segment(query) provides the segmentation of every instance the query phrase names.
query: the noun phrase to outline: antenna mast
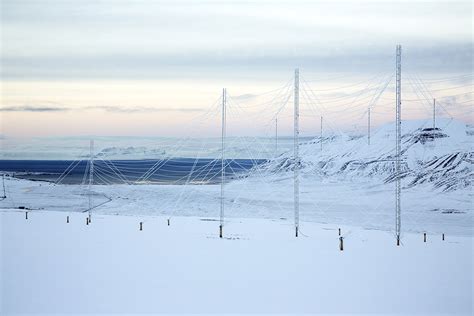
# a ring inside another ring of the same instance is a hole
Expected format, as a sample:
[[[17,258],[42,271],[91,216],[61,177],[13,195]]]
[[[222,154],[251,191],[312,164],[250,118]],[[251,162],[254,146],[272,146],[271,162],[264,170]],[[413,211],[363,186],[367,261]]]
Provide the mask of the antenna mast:
[[[275,117],[275,158],[278,154],[278,119],[279,118]]]
[[[89,223],[91,220],[91,213],[90,211],[92,207],[92,199],[91,201],[92,193],[93,178],[94,168],[94,159],[93,155],[94,149],[94,140],[90,140],[90,155],[89,160],[90,164],[89,173],[89,187],[88,185],[89,195],[88,193],[89,199],[88,197],[89,207],[88,211]]]
[[[299,170],[300,166],[299,147],[299,69],[295,69],[294,95],[294,161],[295,165],[294,168],[294,200],[295,232],[295,236],[298,237],[299,227]]]
[[[220,216],[219,237],[222,238],[223,236],[224,214],[224,194],[225,172],[225,148],[226,126],[226,100],[227,96],[226,94],[226,90],[224,87],[222,97],[222,121],[221,125],[222,129],[221,140],[221,192],[220,201],[221,199],[220,208]]]
[[[6,175],[2,174],[2,178],[3,190],[3,196],[1,197],[0,198],[5,199],[6,197],[5,181],[5,176]]]
[[[323,116],[321,116],[320,125],[320,143],[321,153],[323,149]]]
[[[370,106],[368,109],[368,145],[370,145],[370,135],[371,129],[370,122],[371,124],[370,119],[371,119],[370,114]]]
[[[397,45],[396,50],[396,226],[396,230],[397,246],[401,245],[400,244],[401,218],[401,185],[400,181],[401,169],[401,128],[401,45]]]

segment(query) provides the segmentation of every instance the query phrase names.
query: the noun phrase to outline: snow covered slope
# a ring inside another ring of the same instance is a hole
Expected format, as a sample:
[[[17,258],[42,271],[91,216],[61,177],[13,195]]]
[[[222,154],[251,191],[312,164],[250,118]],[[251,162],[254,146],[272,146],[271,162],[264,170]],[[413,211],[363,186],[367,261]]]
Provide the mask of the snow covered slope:
[[[402,121],[402,169],[405,187],[411,187],[428,183],[434,187],[446,191],[470,187],[474,182],[473,166],[474,162],[474,153],[472,145],[474,138],[473,128],[461,122],[453,120],[439,120],[436,128],[428,127],[426,121]],[[350,136],[341,134],[328,137],[316,138],[310,142],[302,143],[300,147],[302,172],[327,177],[341,177],[347,180],[364,177],[381,179],[385,182],[390,182],[394,180],[395,157],[395,129],[393,123],[382,126],[371,137],[370,146],[366,136]],[[294,165],[293,152],[288,152],[262,166],[262,171],[274,174],[293,170]]]

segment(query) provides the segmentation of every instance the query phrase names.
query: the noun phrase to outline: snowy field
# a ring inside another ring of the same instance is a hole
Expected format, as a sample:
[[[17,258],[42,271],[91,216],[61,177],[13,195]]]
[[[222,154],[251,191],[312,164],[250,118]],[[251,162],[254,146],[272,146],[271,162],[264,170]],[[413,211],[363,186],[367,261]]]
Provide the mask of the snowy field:
[[[26,221],[25,212],[0,212],[1,241],[2,315],[34,314],[176,313],[283,313],[287,314],[314,313],[436,314],[472,314],[472,254],[473,238],[447,235],[444,242],[439,234],[428,234],[426,244],[421,234],[404,234],[403,245],[397,248],[392,234],[383,231],[359,229],[343,226],[344,251],[340,252],[337,226],[328,224],[304,223],[301,238],[294,238],[292,223],[282,220],[248,219],[232,219],[227,222],[224,240],[217,237],[217,222],[197,217],[176,217],[168,227],[164,217],[143,217],[143,231],[139,231],[139,219],[133,216],[94,215],[90,225],[86,225],[86,214],[75,213],[70,215],[70,224],[66,223],[66,214],[58,212],[30,212]]]
[[[384,184],[375,180],[362,182],[322,179],[307,175],[301,177],[300,200],[300,217],[302,221],[324,223],[390,231],[394,228],[394,183]],[[145,216],[160,216],[172,218],[176,216],[192,216],[215,217],[219,215],[220,197],[220,185],[94,185],[92,198],[93,214]],[[457,190],[448,192],[435,191],[426,185],[403,189],[402,195],[402,218],[403,232],[424,232],[465,236],[473,236],[472,193],[470,189]],[[226,218],[251,218],[284,219],[290,224],[293,220],[293,184],[292,173],[285,176],[255,176],[226,183],[225,214]],[[78,185],[56,185],[45,182],[29,181],[6,177],[7,199],[0,201],[0,209],[17,208],[22,205],[33,212],[38,210],[71,213],[83,212],[88,209],[88,188]]]
[[[371,146],[361,137],[335,136],[301,143],[300,188],[300,238],[294,238],[293,174],[295,163],[291,150],[275,157],[244,176],[225,182],[225,211],[224,239],[218,237],[220,197],[220,185],[198,185],[188,178],[186,185],[119,184],[103,185],[67,185],[5,177],[5,199],[0,200],[1,289],[0,314],[11,315],[23,314],[192,313],[282,313],[291,315],[307,313],[412,314],[473,315],[473,215],[474,153],[472,149],[473,127],[447,120],[441,129],[421,129],[419,122],[407,123],[403,141],[401,209],[402,245],[397,248],[394,235],[395,213],[392,127],[387,126],[374,133]],[[340,251],[338,228],[342,229],[344,251]],[[86,225],[86,217],[90,204],[93,223]]]

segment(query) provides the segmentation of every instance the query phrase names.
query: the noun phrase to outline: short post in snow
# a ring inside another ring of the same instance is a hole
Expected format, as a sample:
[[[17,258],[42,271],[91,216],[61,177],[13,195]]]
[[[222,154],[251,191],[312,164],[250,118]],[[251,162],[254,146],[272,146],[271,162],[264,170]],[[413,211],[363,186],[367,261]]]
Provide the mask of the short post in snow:
[[[219,237],[222,238],[223,236],[223,228],[221,224],[219,227]]]
[[[67,223],[69,223],[69,216],[67,216]]]
[[[140,226],[139,230],[142,231],[143,229],[143,225],[142,227],[143,223],[144,222],[140,222]]]
[[[400,246],[400,238],[401,237],[397,236],[397,246]]]
[[[343,236],[339,237],[339,241],[340,241],[339,245],[340,251],[343,251],[344,247],[343,249],[343,237],[341,237]]]
[[[28,211],[26,211],[25,214],[25,218],[27,221],[28,217]]]
[[[89,217],[86,217],[86,225],[89,225]]]
[[[424,233],[424,241],[426,244],[426,233]]]
[[[338,228],[338,235],[341,236],[341,230],[342,229]]]
[[[168,217],[167,221],[167,225],[170,226],[170,219]]]
[[[443,242],[445,239],[445,234],[443,232],[442,237]]]

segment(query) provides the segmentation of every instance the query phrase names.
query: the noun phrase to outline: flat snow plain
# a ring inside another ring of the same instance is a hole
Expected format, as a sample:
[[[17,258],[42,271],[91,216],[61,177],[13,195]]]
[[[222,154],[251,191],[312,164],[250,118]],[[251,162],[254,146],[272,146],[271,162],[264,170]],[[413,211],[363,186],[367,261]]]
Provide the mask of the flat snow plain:
[[[358,181],[325,179],[303,175],[300,180],[300,219],[304,222],[314,222],[393,231],[394,225],[394,183],[385,184],[375,180]],[[93,213],[112,215],[151,216],[173,217],[178,216],[219,217],[220,197],[220,185],[135,185],[115,184],[113,185],[94,185],[92,199]],[[402,189],[402,228],[404,232],[429,233],[469,236],[474,236],[473,217],[473,196],[470,188],[448,192],[432,189],[430,185],[420,185],[413,188]],[[283,218],[291,222],[294,216],[293,185],[292,172],[281,176],[256,176],[232,181],[225,185],[225,218],[259,218],[276,219]],[[0,210],[22,206],[35,210],[59,211],[68,213],[81,212],[88,209],[87,186],[73,185],[55,185],[44,182],[23,180],[5,177],[8,198],[0,202]]]
[[[167,226],[166,217],[156,216],[139,217],[131,216],[93,215],[91,224],[86,226],[86,213],[30,211],[26,221],[24,212],[0,212],[1,242],[1,288],[0,315],[29,314],[71,314],[206,313],[281,313],[293,315],[306,313],[417,314],[473,314],[473,243],[472,236],[447,236],[443,242],[440,234],[428,234],[426,244],[421,233],[404,233],[402,246],[396,247],[392,232],[343,226],[344,251],[339,251],[338,225],[303,222],[301,237],[294,238],[292,221],[277,219],[229,219],[226,223],[223,240],[218,238],[218,222],[206,217],[175,217],[171,219],[171,226]],[[139,221],[143,221],[143,231],[139,231]],[[66,215],[70,215],[70,223],[66,223]]]

